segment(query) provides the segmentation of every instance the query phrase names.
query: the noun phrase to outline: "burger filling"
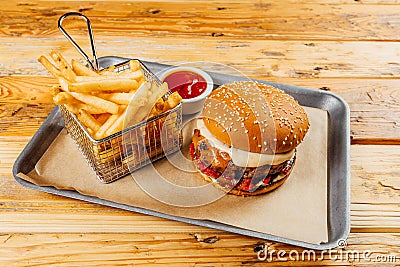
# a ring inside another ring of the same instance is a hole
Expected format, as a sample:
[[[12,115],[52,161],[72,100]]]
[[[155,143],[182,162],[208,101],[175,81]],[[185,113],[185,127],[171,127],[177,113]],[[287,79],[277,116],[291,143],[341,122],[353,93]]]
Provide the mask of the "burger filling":
[[[275,183],[282,179],[290,173],[295,160],[295,152],[292,158],[276,165],[265,165],[257,167],[241,167],[234,164],[231,157],[228,153],[211,146],[207,139],[200,134],[200,130],[195,129],[190,148],[190,155],[193,158],[197,168],[215,182],[227,190],[235,189],[247,192],[253,192],[262,189]]]

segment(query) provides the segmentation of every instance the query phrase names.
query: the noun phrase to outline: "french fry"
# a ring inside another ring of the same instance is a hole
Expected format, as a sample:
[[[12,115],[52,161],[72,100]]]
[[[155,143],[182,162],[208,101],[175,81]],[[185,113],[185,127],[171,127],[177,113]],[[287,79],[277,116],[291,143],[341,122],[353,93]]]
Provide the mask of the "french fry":
[[[88,128],[92,130],[93,132],[97,132],[100,129],[101,125],[93,116],[86,111],[82,109],[79,112],[77,117],[80,122]]]
[[[106,77],[110,76],[114,76],[118,73],[113,71],[113,70],[106,69],[104,70],[103,70],[100,72],[99,73],[101,76]]]
[[[94,138],[98,140],[102,139],[102,138],[106,137],[106,131],[117,121],[121,114],[112,114],[107,120],[99,129],[94,135]]]
[[[64,77],[70,81],[75,81],[76,77],[76,75],[73,71],[72,68],[67,61],[60,53],[55,51],[51,51],[50,55],[53,59],[57,65],[59,70],[60,70]]]
[[[130,60],[129,62],[129,66],[130,66],[129,70],[132,72],[136,71],[140,69],[140,63],[136,60]]]
[[[60,70],[49,61],[46,57],[42,56],[40,56],[38,60],[46,69],[48,71],[52,74],[53,77],[57,78],[62,76],[62,74]]]
[[[182,97],[178,94],[180,93],[175,92],[168,96],[168,97],[164,104],[164,112],[171,109],[175,108],[182,100]]]
[[[76,115],[79,114],[80,109],[78,105],[74,103],[72,104],[64,104],[64,105],[67,109],[67,110]]]
[[[103,113],[119,114],[118,113],[119,109],[118,105],[114,103],[95,96],[91,95],[73,92],[71,92],[71,95],[78,100],[82,102],[95,107],[104,111]]]
[[[119,73],[107,71],[104,71],[100,74],[104,77],[108,77],[110,76],[114,77],[130,79],[139,80],[143,77],[144,77],[143,71],[140,69],[132,72],[130,71],[119,72]]]
[[[91,79],[90,80],[91,76],[88,80],[80,82],[74,83],[69,84],[68,89],[72,92],[88,93],[95,92],[108,91],[129,92],[138,88],[138,81],[127,78],[115,79],[106,78],[100,79]],[[77,77],[83,77],[82,75]]]
[[[112,114],[107,113],[103,113],[99,115],[96,119],[100,124],[104,124],[111,115]]]
[[[133,72],[119,72],[117,76],[122,78],[126,78],[133,79],[139,81],[143,78],[144,78],[144,75],[142,70],[137,70]]]
[[[87,111],[91,114],[101,114],[105,113],[104,109],[100,108],[90,105],[83,103],[79,102],[81,103],[77,103],[76,105],[79,109],[83,109]]]
[[[51,93],[53,97],[57,95],[57,94],[61,92],[60,87],[61,86],[54,85],[50,90]]]
[[[83,109],[93,115],[98,114],[103,114],[107,112],[103,110],[105,109],[95,107],[91,105],[86,104],[79,101],[76,101],[76,103],[66,104],[65,105],[68,110],[74,114],[78,114],[79,112],[79,110]]]
[[[59,78],[58,76],[58,80],[60,85],[61,90],[66,91],[64,92],[69,92],[69,84],[67,80],[60,76]]]
[[[125,110],[121,110],[118,119],[109,127],[105,133],[105,136],[113,135],[112,134],[122,130],[123,129],[126,112]]]
[[[134,95],[134,93],[110,93],[108,94],[101,94],[97,95],[97,96],[109,101],[113,102],[117,104],[128,105],[131,101]]]
[[[143,84],[147,82],[145,77],[143,77],[138,81],[139,87],[143,85]]]
[[[77,100],[73,96],[67,92],[61,92],[57,94],[57,95],[53,97],[53,101],[58,105],[66,104],[70,104]]]
[[[111,66],[107,68],[102,70],[100,73],[100,75],[106,75],[104,76],[115,75],[120,75],[124,76],[125,75],[129,75],[129,73],[134,73],[132,72],[138,73],[142,73],[139,61],[135,60],[130,60],[128,64],[129,64],[129,69],[126,70],[121,72],[117,72],[115,71],[116,67],[115,66]],[[139,71],[141,72],[136,72]]]
[[[160,98],[155,104],[152,109],[150,113],[149,117],[153,117],[158,115],[162,113],[164,110],[164,102],[163,98]]]
[[[78,61],[73,59],[72,59],[71,63],[73,71],[74,71],[76,75],[81,76],[88,76],[95,77],[100,76],[100,75],[91,69],[87,67]]]
[[[137,74],[127,75],[120,75],[116,73],[112,74],[114,75],[108,75],[110,76],[105,75],[91,76],[78,76],[76,77],[76,81],[77,83],[86,82],[102,82],[110,80],[127,80],[129,79],[138,81],[143,77],[139,77],[140,74],[136,73]]]
[[[164,108],[164,101],[162,97],[155,103],[154,108],[160,113],[162,113]]]
[[[107,78],[100,75],[96,76],[77,76],[76,81],[76,83],[94,82],[101,82],[108,79],[114,79],[114,77],[111,77]]]
[[[99,74],[102,75],[109,75],[107,74],[112,73],[116,74],[117,73],[113,71],[115,71],[115,66],[110,66],[107,68],[102,70]]]
[[[87,129],[88,133],[92,136],[93,136],[94,132],[92,129],[88,128]]]

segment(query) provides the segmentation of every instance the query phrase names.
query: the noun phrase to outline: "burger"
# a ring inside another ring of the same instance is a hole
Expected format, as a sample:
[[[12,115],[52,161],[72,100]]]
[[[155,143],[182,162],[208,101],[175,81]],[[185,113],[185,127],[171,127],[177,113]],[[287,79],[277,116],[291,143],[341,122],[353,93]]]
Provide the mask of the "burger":
[[[196,128],[194,132],[190,146],[190,154],[197,169],[205,179],[220,188],[232,194],[244,196],[260,195],[271,191],[282,185],[289,176],[296,161],[296,148],[303,140],[309,128],[309,123],[307,114],[294,98],[281,90],[270,85],[249,81],[241,81],[222,85],[211,93],[205,101],[202,117],[198,119]]]

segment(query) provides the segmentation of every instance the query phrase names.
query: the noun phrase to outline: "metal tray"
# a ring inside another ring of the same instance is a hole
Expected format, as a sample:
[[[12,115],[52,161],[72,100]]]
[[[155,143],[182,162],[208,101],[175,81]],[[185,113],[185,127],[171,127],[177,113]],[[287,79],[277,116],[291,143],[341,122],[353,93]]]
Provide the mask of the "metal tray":
[[[13,173],[15,180],[23,186],[36,190],[122,209],[140,213],[174,220],[221,230],[268,240],[290,244],[312,249],[324,250],[337,247],[340,240],[346,240],[350,230],[350,122],[349,107],[343,99],[329,92],[282,84],[260,81],[277,87],[291,94],[301,105],[318,108],[328,111],[329,117],[328,152],[328,242],[320,244],[313,244],[248,230],[208,220],[199,220],[182,217],[174,216],[150,210],[117,203],[81,194],[75,191],[65,190],[60,190],[50,186],[39,186],[17,177],[18,172],[26,173],[30,172],[64,126],[59,109],[55,107],[48,117],[19,156],[13,166]],[[209,72],[215,84],[218,85],[237,80],[244,79],[239,77],[217,73]],[[150,62],[143,62],[153,73],[158,73],[171,66]],[[106,57],[100,59],[102,65],[114,65],[127,58],[113,57]]]

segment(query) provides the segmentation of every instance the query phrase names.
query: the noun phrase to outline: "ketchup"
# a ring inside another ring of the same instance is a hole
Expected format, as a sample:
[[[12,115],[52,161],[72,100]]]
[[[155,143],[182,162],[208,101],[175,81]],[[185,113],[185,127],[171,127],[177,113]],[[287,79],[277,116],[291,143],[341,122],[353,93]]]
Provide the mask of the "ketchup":
[[[200,75],[194,72],[188,71],[177,71],[170,74],[164,78],[164,82],[168,83],[169,89],[173,92],[178,92],[180,96],[184,99],[188,99],[196,97],[200,95],[205,92],[207,87],[207,83],[205,79]]]

